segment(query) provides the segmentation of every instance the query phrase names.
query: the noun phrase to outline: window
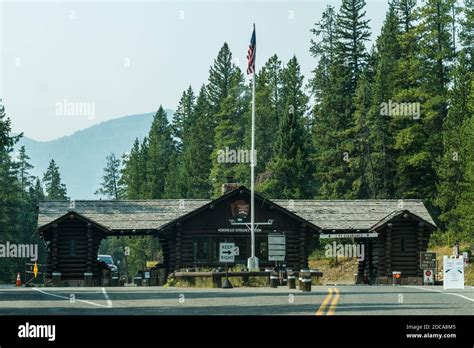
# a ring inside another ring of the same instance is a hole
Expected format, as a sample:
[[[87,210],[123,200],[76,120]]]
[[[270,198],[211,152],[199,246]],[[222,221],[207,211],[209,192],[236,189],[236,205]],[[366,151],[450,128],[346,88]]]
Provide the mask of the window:
[[[74,240],[70,240],[69,243],[69,256],[76,256],[76,241]]]
[[[268,260],[268,238],[266,237],[262,238],[261,236],[260,238],[256,238],[256,256],[261,260]]]
[[[193,258],[195,263],[203,263],[208,262],[209,254],[209,245],[208,238],[197,238],[193,240]]]
[[[401,251],[402,253],[405,252],[405,239],[402,238],[401,241]]]

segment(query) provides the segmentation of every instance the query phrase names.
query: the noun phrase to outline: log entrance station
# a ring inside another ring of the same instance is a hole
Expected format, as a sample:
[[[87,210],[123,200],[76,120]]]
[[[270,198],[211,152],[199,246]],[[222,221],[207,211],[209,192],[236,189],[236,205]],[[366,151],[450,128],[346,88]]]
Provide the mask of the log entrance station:
[[[245,265],[250,254],[250,233],[245,224],[250,218],[250,191],[244,187],[231,186],[219,198],[212,200],[190,199],[172,199],[128,201],[87,200],[65,201],[44,201],[39,204],[38,233],[47,245],[47,278],[51,278],[53,272],[60,272],[63,280],[82,280],[86,272],[98,278],[97,255],[101,241],[105,238],[119,236],[139,236],[148,235],[158,239],[164,256],[164,267],[168,273],[191,267],[217,267],[223,265],[219,261],[219,242],[233,242],[240,250],[234,263]],[[285,245],[282,252],[286,266],[295,270],[307,268],[309,253],[326,238],[338,237],[350,242],[364,244],[366,252],[364,260],[359,262],[359,281],[383,282],[392,277],[392,271],[400,271],[403,278],[411,277],[422,278],[422,271],[419,267],[419,254],[427,250],[429,235],[437,228],[421,200],[404,200],[401,208],[399,200],[270,200],[255,193],[255,220],[272,222],[260,225],[256,232],[256,255],[260,260],[261,269],[275,265],[269,258],[268,235],[284,235]]]

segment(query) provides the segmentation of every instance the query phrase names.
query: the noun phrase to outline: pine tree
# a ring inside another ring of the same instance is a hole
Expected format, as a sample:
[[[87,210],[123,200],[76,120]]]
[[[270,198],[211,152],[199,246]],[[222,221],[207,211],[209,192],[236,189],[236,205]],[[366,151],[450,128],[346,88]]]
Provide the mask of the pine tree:
[[[276,55],[273,55],[265,64],[256,76],[256,91],[255,130],[255,147],[257,155],[257,160],[255,172],[258,179],[259,174],[263,174],[257,181],[262,181],[265,176],[264,172],[266,165],[273,156],[273,140],[277,134],[279,122],[282,114],[281,87],[281,77],[282,69],[281,62]],[[248,148],[250,148],[250,139],[246,139]],[[246,121],[250,119],[251,115],[247,116]],[[250,130],[249,124],[245,128]],[[249,108],[249,113],[251,112],[251,108]],[[251,132],[248,132],[248,138]]]
[[[189,126],[191,116],[192,117],[195,100],[194,93],[190,85],[188,89],[183,92],[177,108],[173,116],[173,121],[171,125],[172,134],[176,141],[177,141],[176,145],[178,153],[181,153],[184,140]]]
[[[281,91],[283,112],[278,130],[272,159],[268,166],[268,171],[270,175],[269,180],[259,185],[259,189],[273,198],[307,198],[312,196],[314,190],[310,175],[310,168],[308,163],[309,153],[308,155],[309,136],[306,117],[308,98],[303,91],[304,78],[300,72],[300,66],[295,56],[288,63],[282,73],[282,87]]]
[[[250,104],[249,95],[244,84],[244,77],[240,70],[236,68],[228,95],[221,104],[220,110],[216,117],[218,122],[215,129],[214,142],[214,150],[211,155],[212,167],[210,174],[213,186],[213,191],[215,196],[220,195],[221,186],[228,181],[228,178],[232,178],[241,183],[249,176],[245,174],[249,167],[248,163],[241,163],[242,158],[234,157],[236,158],[226,158],[225,153],[236,152],[244,150],[245,140],[244,142],[245,134],[244,130],[245,118]]]
[[[148,142],[146,154],[146,181],[147,185],[145,194],[146,198],[155,199],[163,198],[165,191],[165,179],[169,169],[175,171],[175,168],[171,168],[169,167],[171,156],[174,155],[175,150],[170,127],[167,120],[167,115],[161,105],[154,117],[148,138]]]
[[[66,186],[61,181],[59,169],[53,158],[49,164],[48,168],[43,177],[43,181],[45,188],[46,198],[49,200],[68,200]]]
[[[461,29],[459,33],[459,38],[461,42],[463,50],[464,50],[470,65],[470,72],[474,71],[474,0],[464,0],[464,5],[462,8],[463,19],[461,21]]]
[[[30,158],[26,153],[25,146],[22,146],[19,151],[18,156],[17,168],[18,172],[18,177],[20,184],[22,195],[26,192],[32,184],[32,178],[29,172],[33,167],[28,161]]]
[[[365,19],[366,12],[365,9],[366,4],[364,0],[343,0],[337,18],[337,25],[336,29],[338,38],[337,42],[339,53],[345,58],[351,80],[350,88],[349,92],[354,95],[358,79],[365,66],[368,57],[365,45],[370,37],[369,20]]]
[[[446,229],[457,231],[461,228],[459,223],[463,216],[459,216],[455,208],[458,204],[458,200],[463,194],[466,189],[465,185],[461,184],[464,180],[467,168],[474,162],[469,163],[471,157],[472,148],[469,148],[466,139],[469,140],[469,118],[471,118],[473,113],[472,104],[474,73],[470,72],[469,58],[464,51],[460,56],[459,62],[454,71],[454,87],[450,92],[450,106],[447,117],[444,121],[442,134],[444,147],[444,154],[437,169],[439,181],[437,186],[438,192],[435,203],[441,210],[440,220]],[[467,130],[468,134],[464,134]]]
[[[144,169],[141,167],[139,162],[140,148],[140,143],[138,138],[136,138],[132,148],[130,154],[125,154],[122,158],[123,166],[120,180],[120,184],[123,188],[124,194],[124,198],[131,199],[136,199],[140,197],[140,194],[143,183],[141,183],[140,178],[140,171]]]
[[[209,74],[209,82],[207,87],[208,97],[211,107],[212,114],[218,113],[222,102],[226,99],[230,91],[235,74],[236,67],[232,62],[232,54],[227,43],[224,43],[218,54],[218,55],[210,69]]]
[[[211,107],[207,97],[206,87],[203,85],[198,94],[189,127],[189,136],[186,137],[182,158],[185,176],[183,180],[185,187],[185,194],[181,198],[211,198],[211,185],[209,180],[211,169],[211,162],[210,160],[214,145],[214,128],[211,119]]]
[[[115,158],[117,157],[113,153],[106,157],[106,165],[100,186],[95,193],[97,195],[103,195],[110,199],[118,200],[120,197],[121,188],[120,187],[120,178],[121,162],[119,158]]]
[[[393,134],[391,133],[390,116],[381,114],[381,106],[389,102],[392,98],[397,87],[397,71],[400,54],[399,36],[401,32],[399,15],[394,4],[390,4],[381,33],[376,42],[372,63],[368,63],[366,71],[356,92],[355,102],[356,108],[354,121],[355,127],[352,136],[357,143],[357,156],[351,164],[355,177],[353,188],[356,198],[388,198],[392,196],[394,191],[393,184],[395,156],[393,152]],[[410,26],[410,23],[403,22],[403,25]]]
[[[43,200],[44,200],[45,196],[44,191],[42,186],[41,181],[39,178],[35,178],[35,184],[30,189],[30,194],[31,200],[37,204],[39,202]]]

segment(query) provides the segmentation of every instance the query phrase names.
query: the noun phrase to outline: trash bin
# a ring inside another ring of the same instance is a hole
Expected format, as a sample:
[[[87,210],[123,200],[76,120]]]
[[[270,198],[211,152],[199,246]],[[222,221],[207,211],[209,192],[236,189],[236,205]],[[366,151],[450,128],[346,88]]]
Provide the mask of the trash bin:
[[[399,271],[393,271],[392,274],[392,285],[401,285],[401,272]]]
[[[306,269],[302,270],[301,270],[300,274],[301,280],[301,290],[304,292],[311,292],[311,274],[310,270]]]
[[[111,286],[115,287],[119,286],[119,278],[117,274],[115,272],[112,276],[111,281]]]
[[[296,279],[295,272],[291,271],[288,271],[287,274],[287,280],[289,289],[296,289]]]
[[[270,287],[272,288],[276,288],[278,287],[278,283],[279,279],[278,274],[276,271],[272,271],[270,275]]]

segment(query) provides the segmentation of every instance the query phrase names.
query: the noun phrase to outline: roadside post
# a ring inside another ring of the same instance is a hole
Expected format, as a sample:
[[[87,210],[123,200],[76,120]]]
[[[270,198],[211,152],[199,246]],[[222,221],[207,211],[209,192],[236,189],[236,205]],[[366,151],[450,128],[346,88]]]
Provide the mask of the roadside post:
[[[61,272],[52,272],[52,282],[53,286],[58,287],[62,286],[61,285]]]
[[[278,272],[274,270],[273,270],[270,275],[270,287],[272,288],[276,288],[278,287],[278,283],[279,279]]]
[[[401,285],[401,272],[399,271],[393,271],[392,274],[392,285]]]
[[[296,277],[294,272],[289,270],[287,271],[288,287],[290,289],[296,289]]]
[[[86,287],[90,287],[92,286],[93,278],[93,273],[91,272],[85,272],[84,275],[84,286]]]
[[[301,281],[301,290],[304,292],[311,292],[311,281],[312,281],[311,277],[311,273],[309,269],[302,269],[300,273]]]
[[[434,285],[435,281],[435,270],[437,269],[436,258],[436,253],[432,252],[421,252],[420,255],[420,268],[423,272],[423,284],[426,285]]]
[[[237,246],[236,248],[234,243],[229,243],[225,242],[227,243],[220,243],[219,246],[219,261],[225,263],[226,275],[226,277],[222,285],[222,288],[233,288],[233,287],[228,277],[228,262],[235,262],[235,256],[240,254],[239,253],[239,249]]]

